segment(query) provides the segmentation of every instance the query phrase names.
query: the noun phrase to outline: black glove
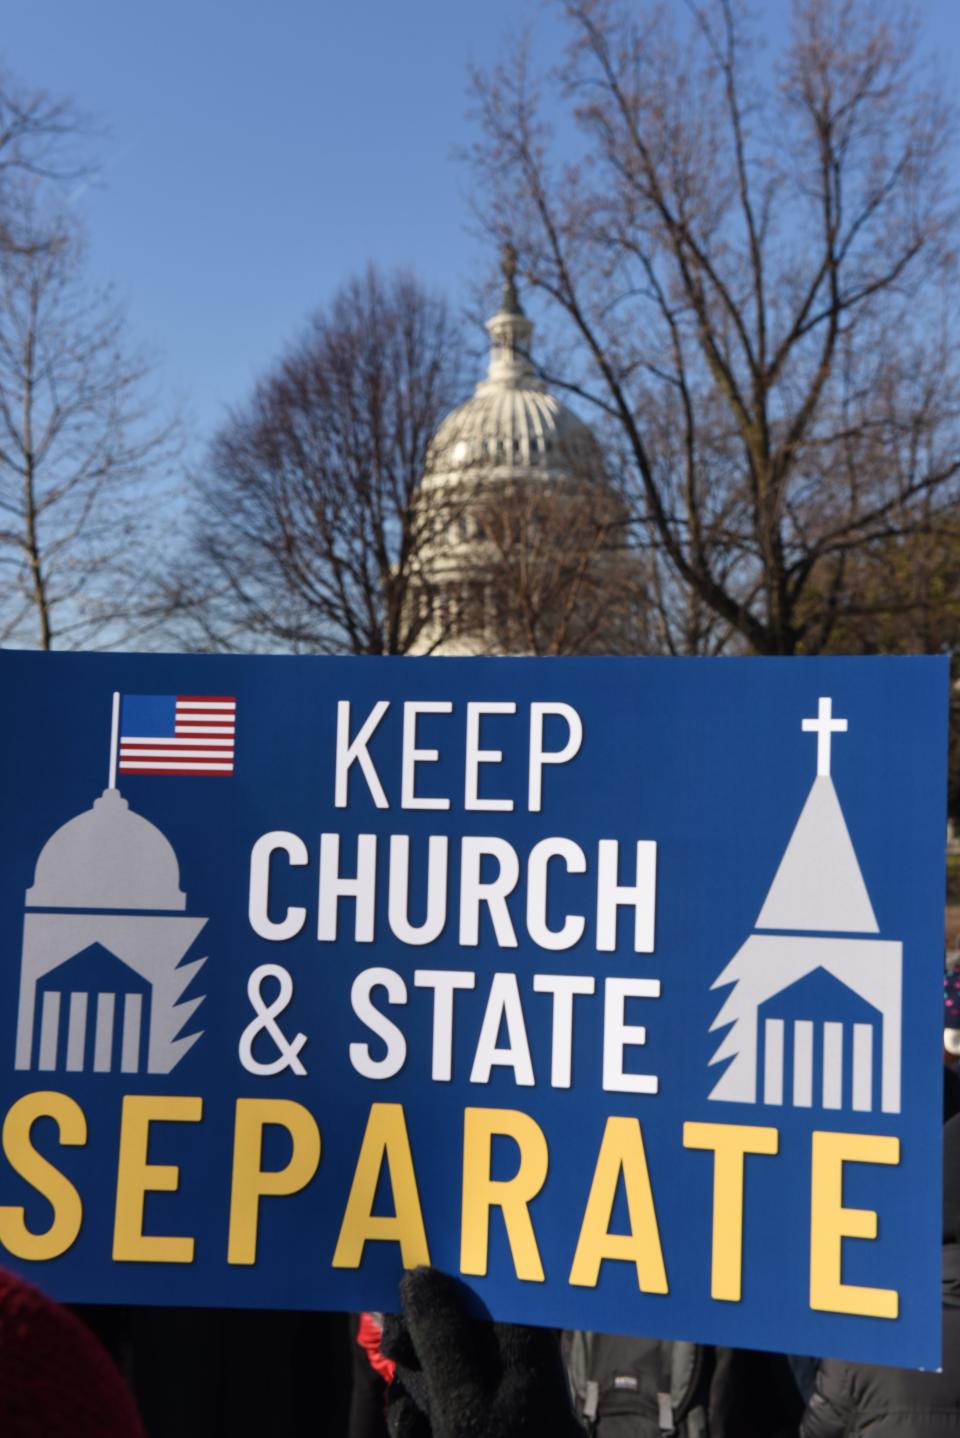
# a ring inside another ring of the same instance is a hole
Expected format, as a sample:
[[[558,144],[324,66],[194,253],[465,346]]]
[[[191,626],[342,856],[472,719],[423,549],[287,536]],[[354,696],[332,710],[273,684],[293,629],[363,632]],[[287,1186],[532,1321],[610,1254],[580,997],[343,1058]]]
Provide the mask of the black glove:
[[[387,1395],[387,1420],[391,1438],[533,1438],[585,1438],[574,1415],[560,1355],[558,1336],[554,1330],[473,1320],[468,1316],[460,1282],[436,1270],[421,1267],[405,1274],[400,1286],[403,1317],[386,1316],[381,1351],[397,1363],[396,1374]]]

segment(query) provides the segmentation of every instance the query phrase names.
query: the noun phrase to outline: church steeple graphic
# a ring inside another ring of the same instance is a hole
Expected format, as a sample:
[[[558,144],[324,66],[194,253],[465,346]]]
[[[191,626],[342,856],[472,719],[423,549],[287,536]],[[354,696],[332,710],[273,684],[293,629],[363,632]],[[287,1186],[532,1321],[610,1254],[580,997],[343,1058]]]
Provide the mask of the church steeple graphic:
[[[847,732],[847,720],[833,717],[830,697],[820,697],[817,717],[802,720],[802,730],[817,734],[817,774],[757,920],[756,929],[816,932],[879,933],[879,928],[831,776],[831,736]]]
[[[817,767],[811,788],[752,932],[711,986],[730,989],[710,1028],[726,1031],[709,1063],[724,1066],[708,1098],[723,1102],[891,1113],[900,1112],[903,943],[882,937],[831,775],[832,736],[847,732],[847,720],[833,717],[831,697],[820,696],[817,717],[802,719],[803,731],[817,735]],[[827,1018],[805,1005],[812,1003],[810,984],[830,985],[832,1010]]]

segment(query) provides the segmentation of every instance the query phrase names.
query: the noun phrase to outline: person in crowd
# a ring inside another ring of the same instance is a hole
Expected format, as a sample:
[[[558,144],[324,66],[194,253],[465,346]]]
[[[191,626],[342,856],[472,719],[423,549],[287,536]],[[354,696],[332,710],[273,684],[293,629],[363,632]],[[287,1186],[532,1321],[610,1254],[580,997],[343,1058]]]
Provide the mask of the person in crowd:
[[[391,1438],[584,1438],[585,1433],[608,1438],[782,1438],[794,1438],[803,1406],[786,1357],[598,1334],[570,1334],[563,1339],[572,1381],[568,1381],[558,1334],[554,1330],[477,1321],[470,1317],[466,1291],[458,1281],[430,1268],[410,1271],[401,1282],[402,1317],[386,1317],[381,1349],[396,1361],[396,1374],[388,1392],[387,1418]]]
[[[629,1336],[579,1332],[564,1334],[564,1352],[576,1409],[588,1433],[597,1438],[659,1438],[667,1433],[682,1438],[787,1438],[795,1433],[804,1406],[789,1359],[782,1355]]]
[[[348,1430],[349,1438],[386,1438],[388,1433],[385,1414],[387,1387],[393,1379],[395,1364],[381,1353],[384,1314],[371,1312],[349,1314],[352,1343],[352,1386]]]
[[[955,967],[946,969],[944,976],[944,1063],[955,1070],[960,1062],[960,969]]]
[[[106,1349],[75,1314],[55,1303],[11,1273],[0,1271],[0,1434],[5,1438],[147,1438],[133,1399]]]
[[[956,1438],[960,1433],[960,1113],[951,1118],[944,1128],[943,1288],[943,1368],[939,1374],[826,1359],[819,1366],[815,1389],[806,1409],[800,1429],[801,1438],[897,1438]]]
[[[960,1111],[960,971],[948,968],[944,975],[944,1019],[943,1042],[944,1074],[944,1124]]]

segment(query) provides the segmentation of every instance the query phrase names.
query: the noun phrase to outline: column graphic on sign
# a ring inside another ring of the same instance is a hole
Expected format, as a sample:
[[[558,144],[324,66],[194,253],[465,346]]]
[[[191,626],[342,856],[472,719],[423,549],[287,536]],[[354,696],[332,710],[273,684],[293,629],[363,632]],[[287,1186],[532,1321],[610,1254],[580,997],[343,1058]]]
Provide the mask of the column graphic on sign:
[[[710,1030],[728,1029],[709,1063],[727,1065],[709,1095],[712,1100],[806,1108],[900,1111],[902,943],[882,937],[831,776],[832,738],[847,731],[847,720],[834,717],[831,697],[820,697],[817,717],[802,719],[803,730],[817,735],[817,769],[813,784],[751,934],[711,987],[732,987]]]
[[[182,997],[206,959],[180,963],[208,920],[186,915],[187,895],[180,890],[178,857],[160,829],[132,810],[115,786],[116,744],[111,750],[111,784],[90,807],[55,830],[38,857],[33,885],[27,890],[15,1055],[16,1069],[169,1074],[202,1034],[181,1032],[204,999]]]

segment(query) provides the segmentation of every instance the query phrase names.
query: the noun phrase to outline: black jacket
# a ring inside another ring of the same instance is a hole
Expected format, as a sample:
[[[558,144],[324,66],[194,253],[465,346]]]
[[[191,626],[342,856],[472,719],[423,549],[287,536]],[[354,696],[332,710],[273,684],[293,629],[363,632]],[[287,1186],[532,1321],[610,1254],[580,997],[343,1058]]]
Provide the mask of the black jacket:
[[[778,1355],[627,1336],[578,1332],[563,1335],[563,1348],[576,1411],[591,1438],[660,1438],[667,1433],[682,1438],[790,1438],[794,1433],[803,1407],[786,1359]]]
[[[933,1373],[829,1360],[821,1362],[814,1393],[808,1405],[801,1427],[801,1438],[925,1438],[960,1438],[960,1246],[950,1245],[943,1249],[943,1372]]]

